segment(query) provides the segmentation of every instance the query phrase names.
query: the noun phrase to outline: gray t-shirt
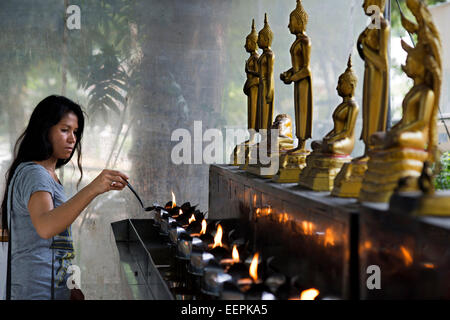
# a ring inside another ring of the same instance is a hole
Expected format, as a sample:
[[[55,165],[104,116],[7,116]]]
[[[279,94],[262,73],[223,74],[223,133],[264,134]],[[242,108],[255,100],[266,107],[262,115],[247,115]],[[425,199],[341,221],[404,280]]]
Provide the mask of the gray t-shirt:
[[[53,179],[48,171],[42,166],[33,162],[25,162],[18,165],[8,190],[8,224],[10,215],[10,203],[11,189],[14,182],[12,214],[11,219],[12,228],[11,273],[11,299],[30,300],[43,300],[51,298],[51,283],[52,261],[54,262],[55,299],[70,299],[70,291],[67,287],[66,282],[69,275],[66,270],[74,257],[71,231],[70,227],[62,233],[50,239],[43,239],[37,233],[32,223],[28,207],[28,203],[32,194],[38,191],[45,191],[51,194],[55,208],[66,201],[64,187]]]

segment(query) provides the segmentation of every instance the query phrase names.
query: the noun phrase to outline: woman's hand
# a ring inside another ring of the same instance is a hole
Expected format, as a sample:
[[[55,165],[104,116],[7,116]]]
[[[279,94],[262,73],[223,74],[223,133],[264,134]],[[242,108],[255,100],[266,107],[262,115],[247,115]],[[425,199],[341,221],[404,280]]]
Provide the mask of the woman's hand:
[[[97,196],[98,195],[113,190],[121,190],[126,187],[129,177],[125,174],[119,171],[114,170],[104,169],[89,185],[89,186]]]

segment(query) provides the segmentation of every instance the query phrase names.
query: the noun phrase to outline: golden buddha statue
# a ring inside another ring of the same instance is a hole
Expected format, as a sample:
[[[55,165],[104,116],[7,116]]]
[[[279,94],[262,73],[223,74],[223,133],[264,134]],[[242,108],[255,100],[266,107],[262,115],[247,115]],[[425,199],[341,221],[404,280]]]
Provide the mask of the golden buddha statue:
[[[250,56],[245,65],[245,71],[247,78],[243,89],[244,93],[247,97],[248,107],[248,129],[251,130],[250,135],[250,141],[254,141],[255,132],[258,128],[256,123],[257,117],[257,102],[258,94],[259,78],[258,63],[259,55],[257,51],[258,49],[258,35],[255,29],[254,18],[252,21],[252,28],[251,33],[247,36],[245,46],[246,51],[250,54]]]
[[[439,106],[440,91],[442,80],[441,50],[440,37],[431,19],[431,15],[423,1],[419,0],[408,0],[407,4],[418,21],[417,29],[418,41],[417,46],[413,48],[402,42],[402,46],[408,53],[406,65],[402,66],[403,71],[414,81],[414,85],[406,95],[402,103],[403,115],[400,121],[387,132],[378,132],[372,135],[370,139],[371,148],[369,155],[368,169],[365,174],[359,198],[360,201],[379,202],[388,202],[400,179],[417,180],[421,174],[424,161],[434,161],[437,143],[436,129],[437,123],[437,113]],[[418,183],[409,183],[404,186],[402,191],[416,191],[420,188]]]
[[[274,107],[274,75],[273,77],[274,61],[275,57],[271,49],[271,45],[273,40],[273,33],[268,23],[267,14],[265,14],[264,23],[264,27],[259,31],[257,43],[259,48],[263,50],[257,62],[257,67],[259,80],[258,85],[257,105],[256,118],[256,131],[261,134],[261,141],[257,145],[254,152],[250,152],[249,157],[248,166],[244,168],[252,173],[260,175],[260,168],[264,168],[267,167],[260,162],[259,148],[262,144],[266,150],[271,149],[267,147],[270,145],[269,136],[272,123]]]
[[[232,155],[232,162],[235,166],[240,165],[241,169],[245,169],[248,164],[248,144],[252,144],[255,143],[255,135],[257,128],[256,120],[257,118],[257,109],[258,87],[259,83],[258,62],[259,55],[257,51],[258,47],[258,35],[255,29],[254,19],[252,20],[251,33],[246,38],[244,49],[251,55],[245,64],[245,71],[247,78],[243,88],[243,92],[247,97],[248,128],[251,138],[235,148]]]
[[[278,141],[278,151],[281,152],[292,149],[294,144],[292,132],[292,120],[290,116],[286,114],[280,114],[276,116],[276,117],[271,127],[272,130],[276,129],[278,132],[277,143]]]
[[[428,152],[428,160],[424,162],[422,172],[419,178],[413,177],[404,178],[399,180],[399,185],[390,200],[390,211],[400,211],[404,214],[406,205],[406,211],[414,215],[450,216],[450,191],[436,191],[434,187],[434,179],[431,167],[432,163],[438,161],[436,122],[433,122],[430,131],[430,141],[427,148]],[[424,2],[416,0],[407,0],[407,6],[416,18],[417,23],[411,22],[402,15],[402,24],[408,32],[417,34],[418,40],[426,43],[430,52],[441,53],[441,46],[440,37],[435,25],[431,20],[431,16]],[[441,54],[433,54],[433,58],[430,65],[435,65],[434,70],[434,89],[436,101],[436,105],[439,105],[440,95],[440,71],[442,68]],[[412,48],[402,41],[402,45],[407,51]],[[434,108],[433,112],[437,114],[438,108]],[[436,114],[432,114],[432,118],[436,119]],[[409,186],[404,188],[403,184]],[[418,189],[421,191],[410,191]]]
[[[270,129],[272,123],[274,100],[274,78],[273,74],[274,62],[275,57],[271,49],[271,45],[273,40],[273,33],[268,23],[267,14],[265,14],[263,29],[259,31],[257,44],[263,51],[257,62],[257,69],[259,73],[258,93],[257,102],[257,116],[256,120],[257,126],[257,131]]]
[[[365,62],[365,68],[363,94],[363,126],[361,138],[365,144],[365,156],[369,147],[369,140],[371,135],[376,132],[386,131],[388,104],[389,73],[388,52],[388,47],[390,32],[390,26],[388,21],[384,19],[383,14],[380,12],[380,25],[381,29],[367,27],[359,37],[357,43],[357,47],[359,55]],[[385,0],[365,0],[363,6],[365,13],[369,16],[368,8],[372,5],[378,6],[383,13],[385,9]]]
[[[286,114],[278,114],[270,127],[267,140],[267,151],[263,151],[267,154],[267,164],[260,163],[256,165],[249,164],[246,169],[249,172],[264,178],[272,178],[278,169],[279,158],[282,153],[293,148],[294,146],[294,141],[292,135],[292,120],[290,116]],[[258,143],[257,147],[250,148],[251,152],[254,153],[259,152],[260,147]],[[272,142],[277,144],[277,146],[273,148],[271,147]],[[276,134],[276,137],[272,138],[272,134]],[[266,148],[266,145],[265,145],[260,148]],[[251,157],[256,158],[253,154]]]
[[[283,154],[279,172],[274,178],[275,182],[285,183],[290,182],[297,182],[300,173],[306,165],[305,159],[309,152],[305,150],[305,144],[307,139],[311,138],[312,132],[313,104],[312,81],[312,76],[310,66],[311,40],[306,33],[306,28],[308,21],[308,14],[303,8],[301,0],[297,0],[296,8],[291,12],[288,26],[289,30],[296,38],[290,49],[292,68],[280,74],[280,79],[287,85],[294,83],[294,102],[296,133],[298,141],[297,147],[287,151]]]
[[[367,170],[368,152],[370,148],[370,136],[376,132],[381,132],[386,130],[388,106],[389,71],[388,54],[388,44],[390,40],[390,26],[388,21],[384,18],[382,13],[385,9],[386,0],[364,0],[363,8],[366,15],[370,15],[369,7],[376,4],[380,9],[380,28],[367,27],[360,35],[357,42],[358,53],[365,63],[364,81],[363,88],[362,114],[363,120],[361,138],[365,144],[365,150],[363,156],[353,159],[352,162],[345,164],[338,175],[335,180],[335,186],[332,191],[332,195],[342,197],[358,197],[365,171]]]
[[[339,78],[337,88],[338,95],[343,98],[343,102],[333,111],[333,118],[334,128],[320,141],[313,141],[311,144],[313,151],[306,159],[307,166],[302,170],[299,179],[299,185],[306,187],[315,191],[328,191],[332,189],[335,177],[343,165],[351,160],[350,155],[354,147],[355,139],[355,135],[354,131],[359,108],[354,96],[357,83],[357,78],[352,69],[351,56],[350,56],[346,70]]]
[[[400,179],[398,185],[390,199],[389,211],[394,213],[405,214],[420,216],[442,216],[440,217],[450,216],[450,190],[436,191],[434,185],[435,182],[433,172],[431,168],[431,162],[425,160],[422,172],[418,179],[415,177],[408,177]],[[418,191],[411,191],[411,186],[415,187]]]

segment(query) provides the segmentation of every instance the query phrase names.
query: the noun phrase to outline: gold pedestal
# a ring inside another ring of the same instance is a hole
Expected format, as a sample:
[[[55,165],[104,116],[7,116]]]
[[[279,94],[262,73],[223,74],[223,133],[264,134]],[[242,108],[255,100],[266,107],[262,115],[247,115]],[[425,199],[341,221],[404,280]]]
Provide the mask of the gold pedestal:
[[[300,150],[295,152],[289,153],[286,151],[282,152],[280,156],[279,169],[277,173],[273,178],[273,182],[280,183],[294,183],[298,182],[299,176],[302,171],[306,166],[306,159],[310,152],[305,150]]]
[[[431,195],[424,195],[420,200],[418,209],[415,212],[416,215],[420,215],[427,216],[427,215],[434,216],[445,216],[450,217],[450,192],[444,192],[442,193],[438,193]]]
[[[336,177],[334,181],[334,185],[331,194],[333,196],[347,198],[358,198],[362,184],[363,179],[367,168],[367,163],[368,157],[364,158],[353,159],[350,163],[345,163]]]
[[[300,175],[298,183],[299,185],[315,191],[329,191],[333,188],[334,180],[344,164],[350,162],[352,158],[349,156],[344,156],[325,154],[317,152],[314,152],[306,158],[306,162],[307,164]]]
[[[278,154],[270,156],[270,161],[268,165],[262,164],[259,160],[259,144],[254,148],[252,148],[251,152],[247,153],[248,157],[246,159],[246,164],[239,167],[252,174],[259,176],[263,178],[272,178],[276,174],[276,170],[271,170],[271,173],[268,175],[266,171],[272,166],[270,164],[275,163],[272,161],[277,161]]]
[[[255,175],[259,176],[263,178],[270,179],[275,175],[275,173],[269,174],[265,173],[265,170],[269,170],[270,166],[271,165],[254,164],[250,164],[244,169],[248,172]]]
[[[279,159],[279,155],[278,153],[270,155],[270,160],[269,164],[265,165],[260,162],[258,157],[253,153],[253,155],[249,154],[248,161],[245,166],[241,166],[241,168],[252,174],[265,178],[269,179],[273,177],[277,172],[277,168],[272,168],[273,164],[278,163]],[[259,155],[259,150],[257,149],[252,152],[258,152]],[[254,164],[256,158],[258,163]]]
[[[419,177],[422,171],[424,162],[428,157],[428,152],[422,150],[410,148],[392,148],[384,150],[373,150],[369,151],[369,156],[368,167],[364,178],[359,197],[359,202],[388,202],[391,196],[398,185],[400,179],[408,177]]]
[[[433,194],[425,194],[420,191],[410,192],[402,192],[394,193],[390,199],[390,211],[399,214],[409,214],[419,216],[429,216],[450,217],[450,190],[445,191],[437,191]]]
[[[248,166],[249,165],[247,159],[245,164],[243,164],[239,165],[239,169],[242,170],[247,170]]]
[[[240,166],[240,167],[245,165],[248,164],[249,144],[249,142],[245,142],[235,146],[230,158],[230,165],[235,166]],[[242,159],[244,161],[238,161]]]

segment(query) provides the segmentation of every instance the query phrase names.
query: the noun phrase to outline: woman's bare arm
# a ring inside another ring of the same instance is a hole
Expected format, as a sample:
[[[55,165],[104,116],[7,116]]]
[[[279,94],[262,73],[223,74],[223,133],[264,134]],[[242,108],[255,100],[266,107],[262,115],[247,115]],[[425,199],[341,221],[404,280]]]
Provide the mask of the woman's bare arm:
[[[28,202],[28,209],[30,213],[31,220],[39,236],[45,239],[48,239],[62,232],[73,223],[79,215],[95,197],[105,192],[113,190],[121,190],[126,186],[128,177],[124,174],[118,171],[110,170],[103,170],[101,174],[88,185],[81,190],[73,197],[69,200],[56,208],[53,207],[53,201],[50,193],[44,191],[40,191],[33,193]],[[110,184],[115,181],[114,185]]]

